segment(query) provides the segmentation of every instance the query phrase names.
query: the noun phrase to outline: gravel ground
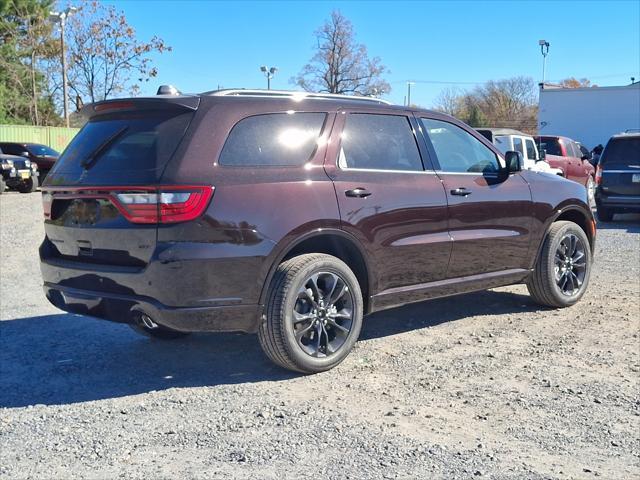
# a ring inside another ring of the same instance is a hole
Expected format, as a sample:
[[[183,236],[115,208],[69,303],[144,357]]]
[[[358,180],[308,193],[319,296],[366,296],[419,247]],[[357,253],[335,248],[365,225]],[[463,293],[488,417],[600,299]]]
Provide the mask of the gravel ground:
[[[408,306],[367,317],[360,342],[345,362],[333,371],[311,376],[293,375],[269,364],[253,336],[229,334],[201,334],[167,344],[138,336],[125,326],[63,313],[49,305],[42,294],[36,249],[43,236],[40,195],[9,193],[1,195],[0,478],[278,478],[528,478],[637,478],[640,473],[640,216],[625,216],[623,221],[600,225],[596,260],[589,290],[580,304],[565,310],[542,310],[530,301],[522,285]]]

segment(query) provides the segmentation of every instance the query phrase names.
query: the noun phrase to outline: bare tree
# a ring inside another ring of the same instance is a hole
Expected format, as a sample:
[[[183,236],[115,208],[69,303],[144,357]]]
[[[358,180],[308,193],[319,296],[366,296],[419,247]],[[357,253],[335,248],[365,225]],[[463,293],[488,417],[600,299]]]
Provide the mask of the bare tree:
[[[139,83],[145,82],[157,75],[157,70],[152,66],[150,55],[155,52],[160,53],[172,50],[156,35],[148,43],[136,40],[134,28],[128,24],[124,14],[111,5],[106,7],[95,1],[83,6],[75,16],[70,17],[68,30],[69,84],[71,92],[83,101],[93,102],[110,98],[124,91],[134,94],[139,91]]]
[[[450,89],[445,90],[436,101],[435,108],[455,116],[475,127],[483,126],[492,127],[509,127],[531,133],[536,133],[537,125],[537,106],[536,87],[533,79],[525,77],[515,77],[509,79],[494,81],[490,81],[467,92],[461,92],[456,96],[457,91]]]
[[[333,11],[330,17],[320,29],[315,32],[317,43],[317,51],[311,60],[291,82],[298,85],[307,91],[315,91],[342,94],[351,94],[371,96],[378,96],[390,92],[390,85],[381,77],[389,71],[381,62],[379,57],[369,58],[366,46],[356,42],[352,23],[338,11]]]
[[[560,85],[565,88],[577,88],[592,87],[596,87],[597,85],[591,83],[591,82],[588,78],[577,79],[574,77],[570,77],[560,81]]]

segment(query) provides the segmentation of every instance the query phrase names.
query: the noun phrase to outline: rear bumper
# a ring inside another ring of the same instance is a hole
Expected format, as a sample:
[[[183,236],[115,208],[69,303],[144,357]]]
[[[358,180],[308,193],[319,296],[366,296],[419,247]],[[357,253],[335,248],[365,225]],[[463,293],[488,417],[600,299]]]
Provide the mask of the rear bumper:
[[[136,323],[140,314],[144,313],[159,325],[185,332],[208,331],[238,331],[252,333],[257,331],[261,309],[259,305],[223,305],[212,307],[169,307],[149,298],[76,289],[45,282],[44,291],[47,298],[55,307],[68,312],[85,315],[120,323]]]
[[[595,198],[597,205],[608,208],[615,208],[633,211],[640,211],[640,196],[630,195],[605,195],[598,191]]]

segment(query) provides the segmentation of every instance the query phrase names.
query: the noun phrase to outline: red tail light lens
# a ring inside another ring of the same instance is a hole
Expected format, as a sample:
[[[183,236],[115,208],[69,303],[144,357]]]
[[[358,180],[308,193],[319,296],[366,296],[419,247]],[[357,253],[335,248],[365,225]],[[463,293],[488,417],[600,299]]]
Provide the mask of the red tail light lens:
[[[602,166],[599,164],[598,164],[596,169],[595,180],[596,184],[599,185],[601,184],[602,178]]]
[[[181,186],[137,187],[87,187],[77,188],[51,187],[43,191],[43,207],[45,219],[51,219],[52,202],[58,198],[63,199],[86,198],[103,198],[109,200],[129,222],[139,224],[166,224],[189,221],[193,220],[201,216],[209,204],[215,187],[207,186]]]
[[[133,190],[114,192],[112,199],[123,215],[132,223],[175,223],[193,220],[199,217],[207,207],[213,194],[213,187],[193,186],[178,186],[176,187],[161,187],[156,190],[144,192],[137,192]]]

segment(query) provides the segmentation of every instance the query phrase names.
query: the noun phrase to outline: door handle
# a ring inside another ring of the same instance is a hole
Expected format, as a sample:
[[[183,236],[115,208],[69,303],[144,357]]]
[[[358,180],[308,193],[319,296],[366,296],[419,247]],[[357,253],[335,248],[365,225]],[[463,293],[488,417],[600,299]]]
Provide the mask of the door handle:
[[[372,193],[367,190],[366,189],[361,187],[357,187],[357,188],[345,191],[345,195],[348,197],[363,198],[370,196]]]
[[[466,197],[467,196],[471,194],[472,192],[463,187],[459,188],[457,188],[450,191],[451,195],[462,196]]]

